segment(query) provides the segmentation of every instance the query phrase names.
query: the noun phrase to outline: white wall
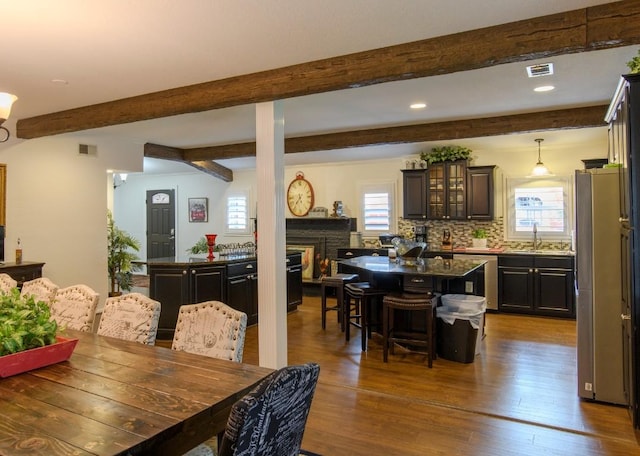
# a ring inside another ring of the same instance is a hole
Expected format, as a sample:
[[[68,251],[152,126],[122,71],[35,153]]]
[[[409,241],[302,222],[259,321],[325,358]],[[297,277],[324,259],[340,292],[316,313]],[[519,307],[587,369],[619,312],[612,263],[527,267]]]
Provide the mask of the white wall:
[[[106,172],[108,168],[141,170],[143,151],[141,146],[88,137],[63,136],[24,141],[0,149],[0,161],[7,164],[7,173],[5,262],[13,262],[17,238],[21,238],[23,249],[23,261],[45,261],[43,274],[62,287],[83,283],[100,293],[102,304],[108,291],[106,252],[106,211],[108,202],[109,176]],[[97,145],[97,156],[82,156],[77,153],[79,143]]]

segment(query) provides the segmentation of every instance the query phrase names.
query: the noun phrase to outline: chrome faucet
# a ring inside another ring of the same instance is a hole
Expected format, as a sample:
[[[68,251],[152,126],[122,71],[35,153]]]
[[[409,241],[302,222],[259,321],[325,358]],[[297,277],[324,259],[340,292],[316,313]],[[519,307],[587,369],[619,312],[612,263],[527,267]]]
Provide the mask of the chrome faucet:
[[[537,224],[538,223],[534,222],[532,232],[533,230],[533,251],[536,251],[538,248]]]

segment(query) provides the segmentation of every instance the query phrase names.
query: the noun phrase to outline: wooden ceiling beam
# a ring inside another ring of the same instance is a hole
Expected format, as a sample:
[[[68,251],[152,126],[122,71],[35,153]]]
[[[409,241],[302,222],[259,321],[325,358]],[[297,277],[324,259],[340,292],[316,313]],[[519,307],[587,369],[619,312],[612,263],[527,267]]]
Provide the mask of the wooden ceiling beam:
[[[631,45],[640,43],[640,0],[626,0],[592,7],[403,44],[305,63],[122,99],[19,120],[16,127],[17,137],[27,139],[164,117],[332,91],[464,71],[558,55]]]
[[[285,153],[297,153],[358,147],[435,141],[492,136],[539,131],[597,127],[606,125],[604,118],[608,105],[540,112],[492,117],[370,129],[300,137],[285,138]],[[252,156],[256,155],[256,142],[243,143],[186,149],[179,149],[185,161],[219,160]],[[145,145],[145,156],[149,156]],[[153,158],[165,158],[156,156]]]
[[[191,160],[185,157],[185,149],[183,149],[151,143],[144,144],[144,156],[146,157],[170,160],[184,163],[210,175],[220,179],[226,182],[233,182],[233,170],[208,160],[199,160],[197,159]]]

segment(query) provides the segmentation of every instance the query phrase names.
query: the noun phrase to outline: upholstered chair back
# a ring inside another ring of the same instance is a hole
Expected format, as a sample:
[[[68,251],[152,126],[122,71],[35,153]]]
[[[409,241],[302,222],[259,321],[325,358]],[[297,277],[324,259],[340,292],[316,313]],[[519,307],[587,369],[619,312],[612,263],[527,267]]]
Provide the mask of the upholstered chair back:
[[[0,273],[0,292],[5,294],[10,292],[11,290],[12,289],[17,287],[17,281],[15,280],[9,275],[5,273]]]
[[[24,282],[21,291],[21,297],[33,296],[35,301],[41,301],[47,303],[50,307],[54,299],[59,288],[59,287],[49,279],[45,277],[40,277],[33,280]]]
[[[100,320],[97,334],[150,345],[155,343],[161,309],[161,303],[140,293],[128,293],[120,296],[107,298]]]
[[[234,309],[219,301],[209,301],[191,305],[184,305],[180,307],[172,345],[172,349],[223,359],[241,362],[243,352],[247,321],[247,314]]]
[[[51,306],[51,315],[61,327],[88,332],[92,331],[99,294],[89,287],[83,284],[79,284],[60,289],[56,293],[55,298]]]
[[[233,405],[218,453],[219,456],[245,455],[278,456],[299,456],[306,423],[319,375],[319,364],[309,363],[304,365],[286,367],[274,372],[249,393]]]

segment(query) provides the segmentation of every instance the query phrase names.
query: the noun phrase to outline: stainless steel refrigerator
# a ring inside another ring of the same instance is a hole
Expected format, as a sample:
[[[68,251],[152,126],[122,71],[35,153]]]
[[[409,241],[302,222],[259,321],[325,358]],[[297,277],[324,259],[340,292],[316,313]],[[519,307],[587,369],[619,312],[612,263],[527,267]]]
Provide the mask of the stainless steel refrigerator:
[[[623,336],[621,316],[621,268],[619,210],[619,171],[615,169],[591,169],[576,171],[575,179],[576,243],[576,297],[578,391],[580,397],[597,401],[618,404],[626,404],[623,380]]]

